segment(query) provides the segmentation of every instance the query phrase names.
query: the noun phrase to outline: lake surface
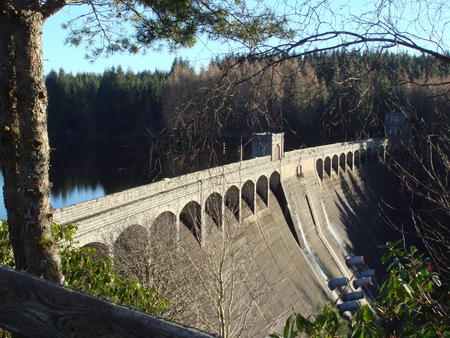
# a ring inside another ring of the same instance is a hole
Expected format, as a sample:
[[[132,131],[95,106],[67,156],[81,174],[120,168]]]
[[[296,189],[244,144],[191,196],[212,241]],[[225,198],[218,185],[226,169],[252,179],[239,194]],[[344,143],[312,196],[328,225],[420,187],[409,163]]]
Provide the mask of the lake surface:
[[[151,144],[138,146],[113,146],[94,142],[90,144],[60,146],[51,152],[50,180],[52,184],[51,201],[53,208],[59,208],[150,183],[166,177],[172,177],[191,172],[213,165],[210,153],[197,153],[195,157],[196,162],[188,164],[183,156],[177,156],[175,160],[169,160],[167,155],[163,153],[156,154],[160,157],[158,161],[151,161]],[[221,165],[239,160],[240,154],[237,147],[233,148],[229,147],[225,155],[221,153],[222,149],[215,151],[223,155],[215,165]],[[1,188],[0,219],[6,219],[6,211],[3,201],[3,190]],[[0,170],[0,183],[3,188],[3,176]],[[244,153],[251,154],[251,149],[247,149]]]
[[[157,173],[150,170],[150,153],[149,146],[111,146],[94,143],[87,145],[67,145],[58,148],[51,153],[50,179],[53,184],[51,194],[51,203],[54,208],[58,208],[70,205],[149,183],[158,178]],[[6,219],[6,211],[3,201],[3,189],[1,189],[0,219]],[[3,188],[3,176],[0,170],[0,184]]]

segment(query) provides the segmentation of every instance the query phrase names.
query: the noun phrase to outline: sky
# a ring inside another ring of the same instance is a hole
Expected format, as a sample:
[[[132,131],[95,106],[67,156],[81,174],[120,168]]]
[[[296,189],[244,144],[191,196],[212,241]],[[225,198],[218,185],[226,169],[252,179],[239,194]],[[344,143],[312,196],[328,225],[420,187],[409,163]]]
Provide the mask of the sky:
[[[68,33],[60,26],[71,18],[78,17],[83,10],[83,6],[67,6],[46,21],[44,25],[43,39],[44,45],[44,61],[45,73],[62,68],[67,72],[90,72],[101,73],[108,68],[120,66],[125,70],[129,69],[135,72],[146,70],[155,71],[153,70],[169,71],[176,56],[190,61],[192,66],[199,70],[202,66],[206,67],[213,58],[226,55],[231,49],[230,45],[203,41],[199,41],[192,49],[181,49],[176,53],[171,53],[167,51],[155,52],[149,51],[144,55],[116,54],[107,58],[101,57],[92,63],[84,58],[85,51],[83,46],[75,47],[63,44]],[[394,24],[402,24],[398,28],[412,34],[424,37],[433,30],[445,37],[446,48],[448,46],[447,23],[434,24],[431,28],[429,20],[433,21],[426,10],[423,14],[417,14],[418,8],[394,7],[394,9],[400,11],[398,15],[407,19]],[[337,0],[329,3],[336,7],[328,7],[320,12],[322,22],[335,22],[339,16],[335,13],[341,13],[346,17],[354,16],[358,17],[359,13],[371,10],[370,4],[372,0]],[[301,3],[295,0],[288,0],[287,3],[298,4],[295,10],[296,16],[301,17],[298,13],[303,11]],[[437,13],[446,19],[446,12],[433,9],[429,13]],[[419,26],[416,20],[410,20],[417,15],[424,19]],[[428,48],[426,40],[418,39],[418,43]],[[304,26],[300,26],[301,30],[304,34],[308,35],[307,31],[303,31]],[[277,4],[277,0],[266,0],[267,4],[273,1]],[[435,49],[437,45],[432,45],[430,49]],[[414,0],[408,0],[409,6]],[[325,23],[325,30],[330,29]],[[423,0],[416,3],[422,5]],[[390,11],[388,15],[394,15]],[[314,29],[314,24],[310,27]]]
[[[84,58],[85,52],[84,46],[74,47],[64,43],[68,33],[60,26],[77,13],[77,9],[68,6],[47,20],[43,29],[44,69],[46,74],[53,70],[57,71],[62,67],[67,73],[88,72],[102,73],[106,69],[113,67],[121,66],[125,70],[130,69],[136,72],[146,70],[155,71],[153,70],[169,71],[175,58],[180,57],[187,59],[198,69],[202,66],[207,66],[214,55],[227,53],[228,49],[222,45],[215,43],[206,43],[200,40],[193,48],[187,49],[188,48],[181,49],[175,53],[169,53],[168,51],[156,52],[150,51],[145,55],[116,54],[107,58],[101,57],[92,63]]]

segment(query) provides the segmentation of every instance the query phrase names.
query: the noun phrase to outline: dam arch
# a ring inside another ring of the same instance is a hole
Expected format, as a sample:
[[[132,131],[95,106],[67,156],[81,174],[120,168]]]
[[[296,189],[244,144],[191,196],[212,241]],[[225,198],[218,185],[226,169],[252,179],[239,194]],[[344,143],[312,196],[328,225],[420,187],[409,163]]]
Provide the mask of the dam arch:
[[[344,153],[341,153],[340,157],[339,155],[339,163],[340,167],[344,172],[346,169],[346,155]]]
[[[223,214],[223,201],[222,197],[219,193],[215,192],[214,191],[207,199],[205,203],[205,211],[212,219],[216,225],[219,229],[222,228]]]
[[[114,243],[113,247],[114,265],[117,270],[120,274],[129,278],[139,278],[143,273],[149,259],[150,239],[148,229],[140,224],[132,224],[122,231]]]
[[[327,175],[331,178],[332,174],[331,161],[331,159],[328,155],[325,159],[324,164],[324,170]]]
[[[267,207],[268,205],[268,180],[266,176],[264,175],[263,175],[258,178],[256,186],[257,193],[261,198]]]
[[[179,224],[177,221],[177,216],[173,212],[169,211],[164,211],[154,220],[150,229],[150,261],[153,261],[164,255],[167,252],[174,252],[178,246],[180,241],[179,228]]]
[[[199,203],[195,201],[191,201],[186,204],[183,208],[180,214],[179,219],[180,217],[180,222],[186,226],[198,242],[201,243],[202,235],[202,228],[201,207]]]
[[[373,163],[376,164],[380,162],[379,153],[379,148],[375,147],[373,149]]]
[[[332,168],[337,175],[339,175],[339,160],[338,155],[334,155],[332,158]]]
[[[245,202],[253,213],[255,212],[255,185],[252,180],[247,180],[242,187],[241,191],[242,201]]]
[[[367,153],[365,149],[363,147],[360,152],[360,165],[361,167],[365,167],[367,164]]]
[[[347,164],[350,169],[353,170],[353,154],[350,150],[347,154]]]
[[[91,242],[84,245],[83,246],[83,247],[92,248],[96,250],[96,256],[104,257],[108,257],[108,258],[112,257],[112,253],[110,247],[106,244],[102,242]]]
[[[358,151],[357,149],[354,153],[354,167],[359,169],[360,167],[361,157],[359,149]]]
[[[374,161],[373,162],[373,157],[374,153],[373,148],[369,147],[367,150],[367,163],[368,165],[373,163]]]
[[[279,173],[280,172],[274,171],[271,175],[269,180],[270,184],[270,189],[277,200],[278,199],[280,202],[280,199],[284,199],[284,194],[283,189],[281,183],[281,177]]]
[[[270,190],[275,193],[280,189],[281,189],[281,179],[280,174],[276,171],[275,171],[271,174],[270,178],[269,183],[270,181]]]
[[[322,181],[324,178],[324,163],[322,159],[320,157],[316,162],[316,170],[319,177]]]
[[[378,162],[380,162],[384,163],[385,161],[385,150],[383,146],[380,146],[378,149],[377,153],[378,157]]]
[[[236,186],[232,185],[234,186],[229,187],[225,195],[225,207],[227,207],[234,215],[237,220],[240,221],[240,197],[239,190]]]
[[[158,238],[162,236],[170,238],[176,240],[178,236],[178,232],[177,217],[173,212],[169,211],[164,211],[156,217],[151,226],[150,233],[150,241],[153,242]]]

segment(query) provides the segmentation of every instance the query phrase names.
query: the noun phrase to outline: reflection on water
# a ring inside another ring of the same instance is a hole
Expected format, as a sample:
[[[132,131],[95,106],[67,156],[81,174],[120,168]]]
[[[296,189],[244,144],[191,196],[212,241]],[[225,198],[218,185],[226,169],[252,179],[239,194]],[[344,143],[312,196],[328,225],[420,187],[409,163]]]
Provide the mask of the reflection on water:
[[[183,158],[185,154],[169,160],[167,154],[158,153],[160,160],[154,162],[155,171],[150,170],[150,145],[142,146],[112,146],[93,142],[92,144],[69,145],[61,146],[51,152],[50,182],[52,182],[51,203],[54,208],[59,208],[150,183],[163,177],[171,177],[199,170],[209,166],[221,165],[238,160],[238,153],[230,151],[226,153],[226,158],[221,158],[214,161],[208,148],[204,153],[196,153],[194,164],[185,164],[193,158],[187,157],[187,161]],[[3,202],[3,192],[1,192],[0,219],[6,218],[6,212]],[[0,185],[3,186],[3,177],[0,170]]]
[[[106,195],[102,186],[98,186],[96,187],[76,187],[67,194],[64,195],[51,193],[51,203],[52,207],[56,209],[66,206],[78,203]]]
[[[151,182],[149,167],[150,157],[148,147],[107,146],[96,144],[90,145],[68,145],[58,148],[51,153],[50,179],[52,183],[51,201],[53,208],[59,208],[138,186]],[[3,188],[1,194],[0,213],[0,219],[6,219],[6,211],[3,201]],[[3,187],[3,176],[0,170],[0,185]]]
[[[77,186],[66,192],[64,195],[60,193],[51,193],[51,204],[55,209],[89,200],[95,198],[100,197],[105,195],[104,189],[102,186],[90,187],[86,186],[82,187]],[[0,192],[1,201],[0,206],[0,219],[6,219],[7,215],[6,209],[3,200],[3,188]],[[0,170],[0,185],[3,187],[3,176]]]

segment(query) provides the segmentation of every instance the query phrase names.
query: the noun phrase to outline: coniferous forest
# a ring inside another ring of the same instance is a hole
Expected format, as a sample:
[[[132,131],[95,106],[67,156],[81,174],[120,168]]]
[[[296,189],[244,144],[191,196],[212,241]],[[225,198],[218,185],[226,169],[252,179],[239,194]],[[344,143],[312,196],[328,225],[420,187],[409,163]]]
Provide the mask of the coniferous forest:
[[[207,68],[196,71],[184,60],[176,59],[170,71],[132,73],[119,67],[105,70],[103,74],[84,73],[74,74],[52,70],[46,77],[49,98],[48,119],[51,144],[55,147],[62,143],[105,142],[112,144],[142,144],[157,140],[161,150],[169,143],[179,152],[218,146],[226,140],[230,149],[239,144],[241,136],[247,141],[252,132],[285,132],[287,149],[341,141],[384,136],[383,121],[386,113],[405,110],[418,114],[426,119],[433,118],[433,111],[447,109],[450,74],[450,66],[427,56],[417,55],[336,50],[332,52],[312,54],[302,59],[286,57],[284,61],[236,58],[212,61]],[[174,141],[160,141],[171,137]]]

